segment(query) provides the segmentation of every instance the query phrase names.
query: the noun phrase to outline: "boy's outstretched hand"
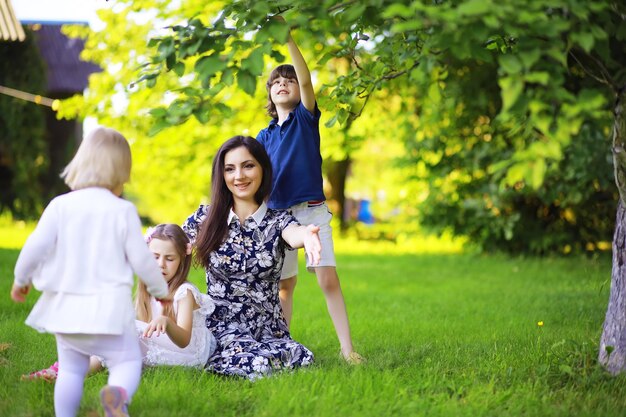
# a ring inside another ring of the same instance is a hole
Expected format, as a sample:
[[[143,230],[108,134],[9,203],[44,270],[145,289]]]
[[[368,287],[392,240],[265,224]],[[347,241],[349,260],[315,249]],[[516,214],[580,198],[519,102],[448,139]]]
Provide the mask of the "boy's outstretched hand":
[[[11,290],[11,297],[14,302],[19,302],[21,303],[25,301],[26,297],[30,290],[30,285],[23,287],[18,286],[14,283]]]

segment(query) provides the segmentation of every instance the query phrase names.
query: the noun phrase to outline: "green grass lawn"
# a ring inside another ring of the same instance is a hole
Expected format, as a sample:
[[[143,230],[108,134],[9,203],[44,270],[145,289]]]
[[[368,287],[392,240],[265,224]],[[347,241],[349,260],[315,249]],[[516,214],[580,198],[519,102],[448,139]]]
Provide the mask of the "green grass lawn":
[[[611,257],[558,259],[516,258],[463,254],[449,244],[443,253],[435,240],[412,244],[337,242],[339,272],[349,312],[355,346],[369,361],[361,367],[348,367],[338,357],[339,346],[320,291],[313,275],[302,272],[295,295],[293,337],[314,351],[317,358],[313,367],[253,382],[221,377],[194,370],[161,367],[146,370],[130,409],[132,416],[545,416],[623,416],[626,409],[626,376],[611,377],[596,365],[597,347],[605,312],[610,282]],[[23,323],[38,294],[32,294],[25,306],[12,303],[9,297],[13,267],[21,245],[30,228],[0,225],[0,340],[0,416],[53,416],[53,385],[42,382],[19,382],[19,375],[49,365],[55,358],[54,336],[37,333]],[[80,416],[101,416],[97,394],[107,377],[102,373],[87,378]],[[203,273],[194,270],[192,280],[204,289]]]

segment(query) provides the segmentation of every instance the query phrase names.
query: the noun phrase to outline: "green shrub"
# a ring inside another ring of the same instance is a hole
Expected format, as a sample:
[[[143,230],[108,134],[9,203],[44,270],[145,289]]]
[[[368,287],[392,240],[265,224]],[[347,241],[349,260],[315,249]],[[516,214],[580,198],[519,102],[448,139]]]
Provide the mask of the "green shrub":
[[[40,178],[45,172],[48,163],[46,143],[44,139],[45,131],[45,118],[44,109],[37,104],[0,94],[0,212],[9,211],[16,218],[32,218],[40,215],[43,202]],[[27,36],[24,42],[0,42],[0,85],[35,94],[44,94],[46,84],[44,64],[39,54],[32,32],[25,28]]]

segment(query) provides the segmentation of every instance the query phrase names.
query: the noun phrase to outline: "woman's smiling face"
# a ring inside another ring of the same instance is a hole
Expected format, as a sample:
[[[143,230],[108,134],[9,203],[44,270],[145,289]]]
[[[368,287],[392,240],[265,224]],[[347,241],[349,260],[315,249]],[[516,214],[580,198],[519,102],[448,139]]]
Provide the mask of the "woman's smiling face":
[[[232,194],[235,200],[250,201],[254,201],[254,197],[262,183],[263,173],[260,164],[243,145],[226,153],[224,159],[224,180],[229,190]]]

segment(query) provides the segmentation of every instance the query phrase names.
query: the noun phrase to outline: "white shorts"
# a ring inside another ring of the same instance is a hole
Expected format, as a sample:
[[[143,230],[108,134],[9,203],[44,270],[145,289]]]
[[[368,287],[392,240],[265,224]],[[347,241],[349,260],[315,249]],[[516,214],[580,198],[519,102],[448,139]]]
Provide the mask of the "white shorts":
[[[312,204],[305,202],[291,207],[289,210],[294,217],[303,225],[313,224],[320,227],[319,236],[322,248],[319,265],[311,266],[305,252],[306,265],[309,272],[314,272],[314,267],[331,266],[335,268],[336,264],[332,234],[332,229],[330,225],[332,214],[328,208],[326,202]],[[281,274],[281,279],[285,279],[297,275],[298,271],[298,250],[285,250],[285,256],[284,263]]]

